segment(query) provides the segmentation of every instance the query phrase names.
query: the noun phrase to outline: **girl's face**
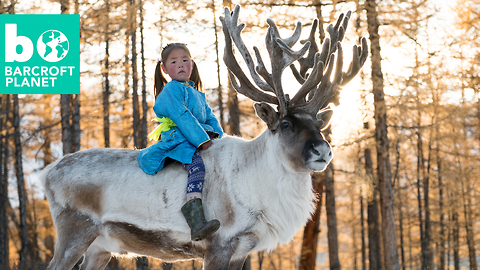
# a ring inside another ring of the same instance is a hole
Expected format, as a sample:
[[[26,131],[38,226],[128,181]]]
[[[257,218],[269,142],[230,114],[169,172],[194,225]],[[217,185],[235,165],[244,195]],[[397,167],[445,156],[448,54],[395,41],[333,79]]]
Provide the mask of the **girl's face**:
[[[183,81],[188,82],[193,68],[193,61],[190,57],[188,53],[184,50],[180,48],[174,48],[170,53],[166,60],[161,65],[163,72],[169,75],[172,80]]]

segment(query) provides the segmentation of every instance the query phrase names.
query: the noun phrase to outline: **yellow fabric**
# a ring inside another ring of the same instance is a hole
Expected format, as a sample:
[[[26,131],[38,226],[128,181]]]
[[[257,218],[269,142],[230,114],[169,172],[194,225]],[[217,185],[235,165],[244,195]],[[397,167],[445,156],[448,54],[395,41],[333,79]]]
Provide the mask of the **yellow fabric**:
[[[158,140],[163,132],[170,130],[173,127],[177,125],[169,118],[165,117],[159,118],[160,117],[155,117],[155,118],[150,121],[155,121],[160,123],[160,125],[155,128],[152,132],[148,134],[148,138],[151,140]]]

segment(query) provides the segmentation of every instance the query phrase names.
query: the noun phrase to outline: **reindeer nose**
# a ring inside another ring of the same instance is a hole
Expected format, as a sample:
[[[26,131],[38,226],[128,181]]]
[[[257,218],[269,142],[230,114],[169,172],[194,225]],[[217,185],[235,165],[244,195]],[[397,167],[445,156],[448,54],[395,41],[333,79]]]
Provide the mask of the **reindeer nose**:
[[[320,157],[323,156],[331,158],[333,154],[330,145],[324,140],[314,140],[316,141],[311,142],[309,148],[310,152],[315,155]]]
[[[316,155],[320,155],[320,154],[316,148],[316,144],[314,143],[312,143],[309,148],[312,153]]]

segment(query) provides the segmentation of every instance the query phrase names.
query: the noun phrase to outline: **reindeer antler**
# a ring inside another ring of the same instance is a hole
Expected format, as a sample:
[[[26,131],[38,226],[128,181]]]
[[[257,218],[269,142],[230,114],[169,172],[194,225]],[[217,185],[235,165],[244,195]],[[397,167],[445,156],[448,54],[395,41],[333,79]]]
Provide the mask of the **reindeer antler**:
[[[353,59],[347,71],[343,73],[343,52],[340,43],[343,39],[351,12],[345,16],[341,14],[335,26],[331,25],[326,29],[331,38],[326,38],[322,45],[322,51],[318,53],[318,47],[315,41],[315,33],[319,21],[314,21],[309,39],[301,41],[303,47],[298,51],[293,51],[292,46],[298,41],[301,31],[301,23],[297,23],[296,27],[292,36],[286,39],[280,38],[279,32],[273,20],[267,19],[269,26],[265,42],[271,61],[271,74],[267,71],[257,47],[253,47],[257,61],[257,67],[255,64],[241,37],[241,32],[245,26],[244,22],[238,25],[240,6],[237,5],[231,14],[229,9],[225,7],[225,17],[220,17],[226,42],[224,60],[229,70],[229,76],[235,89],[251,99],[258,102],[264,101],[269,103],[278,105],[278,111],[281,117],[285,116],[287,112],[299,110],[314,114],[327,106],[335,95],[338,87],[346,84],[355,76],[363,65],[368,55],[366,39],[362,38],[362,45],[353,47]],[[286,66],[291,67],[296,78],[302,86],[291,101],[283,91],[281,77]],[[252,84],[239,65],[233,53],[232,39],[241,54],[257,87]],[[334,67],[336,50],[337,52],[337,63],[332,82],[330,78]],[[300,72],[297,71],[293,64],[297,60],[300,64]],[[312,71],[308,76],[307,72],[311,67]],[[309,52],[306,57],[302,57],[308,50]]]
[[[225,7],[225,17],[219,17],[222,23],[226,41],[224,61],[228,68],[232,84],[237,91],[245,95],[255,101],[263,101],[279,105],[278,110],[281,117],[286,116],[289,99],[284,93],[282,88],[281,77],[284,69],[300,58],[308,50],[310,43],[306,42],[300,51],[296,52],[291,49],[300,36],[301,30],[301,24],[297,23],[296,27],[292,36],[286,39],[281,39],[277,28],[272,19],[267,20],[269,27],[265,42],[271,61],[272,73],[270,74],[266,69],[260,54],[258,48],[254,47],[255,54],[257,59],[257,67],[254,66],[253,60],[240,35],[245,26],[244,22],[238,25],[238,19],[240,8],[238,4],[231,14],[229,9]],[[232,39],[240,52],[250,72],[251,77],[259,88],[253,86],[240,67],[233,53],[231,41]],[[238,79],[241,85],[237,84],[235,77]],[[273,92],[275,96],[271,95],[265,92]],[[272,98],[276,99],[274,102]]]
[[[291,108],[306,111],[315,114],[320,110],[324,108],[336,97],[338,88],[345,85],[355,77],[365,62],[368,55],[368,46],[365,38],[361,38],[361,46],[353,45],[353,59],[346,73],[342,71],[343,65],[343,51],[341,45],[351,13],[350,11],[345,15],[341,13],[335,25],[330,24],[327,29],[330,37],[325,39],[322,45],[322,51],[318,54],[318,47],[315,43],[314,35],[317,25],[315,20],[308,40],[314,44],[310,48],[307,58],[302,58],[298,61],[300,64],[300,73],[292,66],[292,70],[295,76],[302,86],[290,103]],[[336,50],[337,52],[337,63],[332,82],[330,76],[333,69]],[[306,72],[309,68],[313,68],[311,74],[305,79]],[[314,61],[308,60],[315,54]],[[323,70],[326,66],[327,70]],[[305,96],[309,94],[308,98]]]

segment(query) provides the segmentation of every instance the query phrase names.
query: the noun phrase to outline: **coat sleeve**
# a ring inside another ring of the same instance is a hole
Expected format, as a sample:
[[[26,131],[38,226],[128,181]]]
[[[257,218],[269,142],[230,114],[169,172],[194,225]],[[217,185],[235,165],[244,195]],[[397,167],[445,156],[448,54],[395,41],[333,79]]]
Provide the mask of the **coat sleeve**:
[[[206,120],[206,124],[211,126],[214,130],[217,134],[218,133],[220,138],[222,137],[224,133],[218,120],[216,117],[216,116],[212,111],[210,107],[206,102],[205,104],[206,104],[205,109],[207,117]]]
[[[184,135],[187,140],[197,148],[204,143],[210,140],[210,139],[206,132],[197,120],[186,106],[185,101],[186,94],[182,86],[171,84],[167,84],[163,90],[159,95],[153,108],[158,117],[165,116],[171,119],[177,126],[179,131]]]

